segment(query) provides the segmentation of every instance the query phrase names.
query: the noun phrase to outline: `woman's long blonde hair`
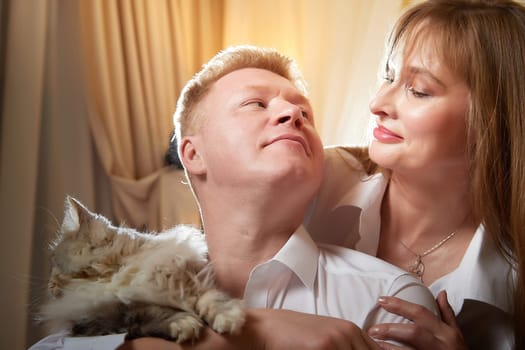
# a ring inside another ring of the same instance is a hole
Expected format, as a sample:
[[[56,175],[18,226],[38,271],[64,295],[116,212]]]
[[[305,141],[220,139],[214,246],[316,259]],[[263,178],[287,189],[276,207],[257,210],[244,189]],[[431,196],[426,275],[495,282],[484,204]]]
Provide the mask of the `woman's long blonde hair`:
[[[518,277],[514,300],[516,349],[525,349],[525,282],[523,274],[525,267],[525,7],[512,1],[494,0],[429,0],[410,8],[400,17],[390,36],[387,55],[401,48],[405,52],[429,44],[448,67],[467,82],[471,95],[466,118],[468,143],[466,155],[469,162],[472,208],[474,215],[482,221],[488,233],[518,272]]]

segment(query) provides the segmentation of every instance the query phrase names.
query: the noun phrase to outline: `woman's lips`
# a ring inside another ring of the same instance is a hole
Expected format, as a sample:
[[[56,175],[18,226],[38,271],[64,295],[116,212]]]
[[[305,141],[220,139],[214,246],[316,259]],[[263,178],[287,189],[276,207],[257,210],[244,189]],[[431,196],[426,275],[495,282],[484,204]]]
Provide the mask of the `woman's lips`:
[[[375,129],[374,127],[373,134],[374,138],[380,142],[385,143],[398,143],[404,139],[400,136],[394,133],[388,129],[380,125],[378,125]]]

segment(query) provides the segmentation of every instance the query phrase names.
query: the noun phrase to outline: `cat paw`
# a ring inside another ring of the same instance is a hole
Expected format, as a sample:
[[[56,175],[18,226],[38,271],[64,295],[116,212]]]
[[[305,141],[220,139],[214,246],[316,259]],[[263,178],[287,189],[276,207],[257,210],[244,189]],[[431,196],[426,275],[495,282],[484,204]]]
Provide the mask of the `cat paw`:
[[[188,340],[196,340],[198,337],[203,326],[203,322],[195,315],[188,313],[184,312],[180,312],[175,315],[170,319],[169,326],[170,335],[172,339],[178,343],[184,342]]]
[[[55,298],[57,298],[62,297],[63,293],[63,287],[68,284],[69,280],[70,279],[66,277],[59,273],[57,269],[53,268],[52,272],[48,281],[48,291],[51,296]]]
[[[196,306],[200,316],[205,320],[212,329],[219,333],[223,333],[236,334],[240,333],[245,321],[245,311],[242,302],[237,299],[233,299],[221,292],[216,290],[211,290],[202,295]]]
[[[216,332],[220,333],[239,334],[245,321],[245,312],[240,301],[236,300],[232,300],[229,306],[225,307],[221,312],[217,313],[211,325],[211,326]]]

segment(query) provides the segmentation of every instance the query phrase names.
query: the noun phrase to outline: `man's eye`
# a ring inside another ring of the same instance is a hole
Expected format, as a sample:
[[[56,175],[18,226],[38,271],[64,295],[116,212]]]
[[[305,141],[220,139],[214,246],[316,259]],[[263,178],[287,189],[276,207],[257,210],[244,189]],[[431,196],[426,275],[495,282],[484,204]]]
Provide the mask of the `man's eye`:
[[[309,119],[309,113],[303,110],[302,109],[301,113],[304,118]]]
[[[242,105],[247,106],[254,106],[260,108],[266,108],[266,104],[262,101],[258,100],[251,100],[246,102]]]

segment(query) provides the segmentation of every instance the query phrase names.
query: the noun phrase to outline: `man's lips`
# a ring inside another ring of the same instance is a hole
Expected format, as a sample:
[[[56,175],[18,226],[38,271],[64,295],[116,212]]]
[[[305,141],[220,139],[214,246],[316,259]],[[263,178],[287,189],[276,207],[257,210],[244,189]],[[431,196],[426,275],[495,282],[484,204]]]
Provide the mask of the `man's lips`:
[[[276,137],[266,144],[265,146],[281,141],[291,141],[296,142],[302,145],[307,154],[310,154],[310,150],[304,138],[298,135],[288,134],[284,134]]]
[[[373,136],[379,141],[385,143],[397,143],[404,139],[401,136],[378,124],[378,125],[373,131]]]

